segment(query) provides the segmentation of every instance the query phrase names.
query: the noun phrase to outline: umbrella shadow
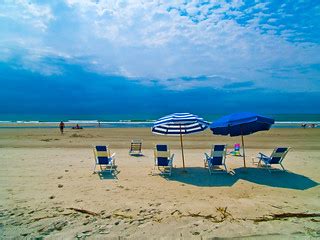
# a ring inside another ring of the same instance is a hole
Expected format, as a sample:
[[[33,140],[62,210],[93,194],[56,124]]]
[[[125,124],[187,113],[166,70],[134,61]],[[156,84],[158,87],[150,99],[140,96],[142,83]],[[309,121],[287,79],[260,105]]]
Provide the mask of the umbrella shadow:
[[[207,169],[199,167],[189,167],[185,168],[185,170],[181,168],[173,169],[172,170],[172,175],[170,176],[162,176],[166,179],[171,181],[175,181],[191,185],[203,187],[218,187],[231,186],[238,180],[237,176],[233,175],[229,173],[218,173],[210,175]]]
[[[306,190],[314,187],[320,184],[307,177],[292,172],[286,171],[275,171],[271,173],[268,170],[260,168],[239,168],[234,170],[237,177],[244,180],[258,184],[273,187],[292,189],[299,190]]]

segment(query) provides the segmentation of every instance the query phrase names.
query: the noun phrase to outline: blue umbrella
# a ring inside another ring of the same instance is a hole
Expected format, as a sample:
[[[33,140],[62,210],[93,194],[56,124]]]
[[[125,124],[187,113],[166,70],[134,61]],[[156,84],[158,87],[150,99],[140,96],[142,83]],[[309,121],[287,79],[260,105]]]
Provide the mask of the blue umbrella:
[[[229,115],[223,117],[214,122],[210,126],[211,131],[212,129],[213,134],[220,135],[240,136],[241,134],[243,149],[243,153],[244,167],[246,167],[245,158],[244,141],[243,136],[251,134],[260,131],[269,130],[272,124],[274,124],[274,119],[259,115],[254,113],[246,112],[242,112],[240,113],[236,113]]]
[[[199,132],[205,130],[210,124],[197,116],[189,113],[175,113],[161,118],[155,122],[152,128],[152,133],[163,135],[180,136],[180,140],[182,152],[183,168],[185,168],[184,157],[183,146],[182,135],[189,134]]]

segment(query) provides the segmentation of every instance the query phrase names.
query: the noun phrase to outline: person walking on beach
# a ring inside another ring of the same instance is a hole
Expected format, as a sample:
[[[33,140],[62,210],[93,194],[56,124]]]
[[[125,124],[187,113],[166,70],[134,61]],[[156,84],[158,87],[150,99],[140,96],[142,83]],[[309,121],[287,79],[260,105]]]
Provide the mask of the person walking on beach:
[[[61,121],[59,125],[60,131],[62,135],[64,130],[65,125],[63,121]]]

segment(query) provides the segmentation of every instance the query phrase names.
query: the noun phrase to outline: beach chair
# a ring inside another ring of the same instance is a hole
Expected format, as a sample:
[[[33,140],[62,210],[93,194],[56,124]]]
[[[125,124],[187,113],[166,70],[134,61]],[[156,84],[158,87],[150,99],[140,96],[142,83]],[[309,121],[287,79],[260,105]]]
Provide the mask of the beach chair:
[[[167,174],[170,176],[171,176],[173,163],[174,154],[171,155],[168,146],[166,145],[157,144],[154,149],[154,162],[155,160],[154,166],[154,170],[157,168],[160,172],[160,174]]]
[[[270,157],[260,152],[258,158],[259,159],[258,166],[262,167],[267,168],[270,173],[272,169],[273,170],[280,170],[281,172],[281,169],[277,168],[272,168],[272,165],[280,165],[282,169],[282,171],[286,171],[282,164],[282,162],[286,155],[290,149],[291,148],[285,147],[278,147],[276,148],[275,148],[270,156]]]
[[[228,173],[227,168],[225,162],[226,157],[226,153],[227,145],[213,145],[212,147],[210,156],[206,153],[205,152],[204,164],[205,168],[208,168],[210,175],[213,173]],[[221,165],[222,167],[223,165],[224,169],[220,168]]]
[[[230,154],[234,156],[241,156],[240,149],[240,144],[238,143],[237,142],[234,146],[234,150],[229,153]]]
[[[142,141],[140,140],[132,140],[131,143],[129,154],[129,155],[134,156],[139,156],[143,155],[142,152]]]
[[[96,166],[98,165],[100,168],[100,172],[106,171],[110,171],[110,173],[111,173],[116,170],[115,159],[115,154],[114,152],[111,156],[110,150],[108,146],[94,146],[93,152],[94,151],[95,162],[94,169],[94,173],[96,173]]]

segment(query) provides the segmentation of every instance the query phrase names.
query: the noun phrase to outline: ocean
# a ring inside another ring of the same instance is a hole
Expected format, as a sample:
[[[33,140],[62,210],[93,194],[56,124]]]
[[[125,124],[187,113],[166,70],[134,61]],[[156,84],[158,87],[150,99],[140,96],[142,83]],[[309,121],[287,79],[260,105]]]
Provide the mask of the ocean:
[[[106,115],[48,115],[37,114],[29,115],[0,114],[0,128],[56,128],[60,121],[64,121],[66,124],[66,128],[71,127],[77,124],[86,128],[95,128],[99,127],[104,128],[142,128],[151,127],[155,120],[163,116],[142,114],[136,116],[123,114],[113,115],[110,114]],[[320,127],[320,114],[262,114],[271,117],[275,119],[275,123],[272,128],[301,128],[302,124],[307,124],[307,127]],[[204,114],[199,116],[210,122],[214,121],[225,114],[220,114],[208,115]]]

